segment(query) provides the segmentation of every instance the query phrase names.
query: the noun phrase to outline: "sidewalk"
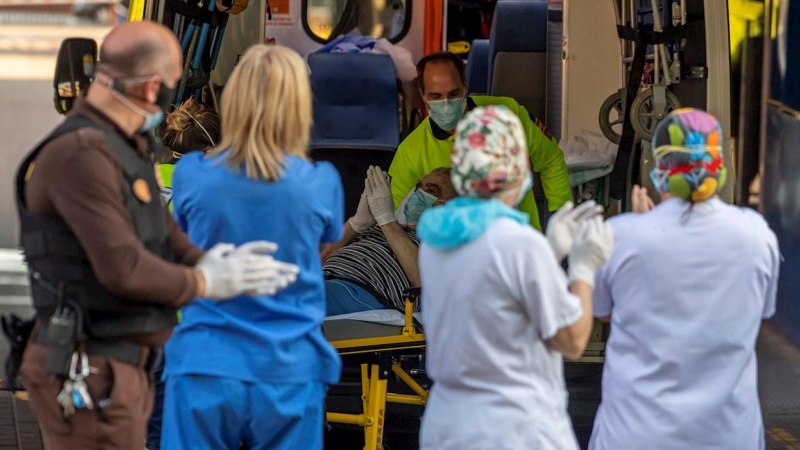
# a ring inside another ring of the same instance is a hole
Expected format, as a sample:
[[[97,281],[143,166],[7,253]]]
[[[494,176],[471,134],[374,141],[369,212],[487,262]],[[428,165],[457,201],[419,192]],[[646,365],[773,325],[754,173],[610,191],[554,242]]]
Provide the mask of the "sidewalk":
[[[10,391],[0,391],[0,449],[35,450],[43,450],[43,446],[38,425],[28,406],[27,395],[22,391],[13,396]]]

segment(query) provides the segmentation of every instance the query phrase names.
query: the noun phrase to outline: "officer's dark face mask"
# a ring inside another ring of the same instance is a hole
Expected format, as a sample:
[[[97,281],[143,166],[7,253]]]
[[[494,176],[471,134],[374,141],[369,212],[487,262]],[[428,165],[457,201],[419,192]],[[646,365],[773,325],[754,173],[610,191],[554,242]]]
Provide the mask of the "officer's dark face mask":
[[[167,87],[162,80],[160,87],[155,103],[158,106],[166,113],[173,102],[175,97],[176,91],[175,87],[171,88]]]
[[[157,127],[162,123],[167,112],[172,103],[175,96],[175,88],[169,88],[161,81],[158,94],[154,104],[159,107],[159,111],[145,115],[145,121],[140,131],[145,132],[149,131]]]
[[[114,95],[127,106],[140,115],[144,116],[145,120],[140,130],[142,132],[147,132],[157,127],[163,122],[166,112],[172,103],[174,98],[176,89],[167,87],[162,81],[154,104],[159,107],[159,111],[152,113],[148,112],[135,105],[123,96],[125,90],[122,85],[116,83],[117,79],[124,82],[139,81],[144,81],[151,76],[137,77],[113,79],[109,82],[109,87]]]

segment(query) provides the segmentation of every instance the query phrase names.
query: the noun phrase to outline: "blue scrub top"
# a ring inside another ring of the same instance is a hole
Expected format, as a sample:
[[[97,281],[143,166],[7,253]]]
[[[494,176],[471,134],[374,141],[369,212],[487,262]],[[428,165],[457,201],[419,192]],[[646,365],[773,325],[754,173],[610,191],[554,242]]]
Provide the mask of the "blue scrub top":
[[[268,240],[280,245],[274,258],[299,265],[300,272],[295,283],[273,296],[243,296],[220,302],[199,299],[184,308],[182,320],[167,345],[165,375],[205,375],[225,377],[251,382],[300,383],[315,381],[331,384],[338,383],[341,370],[341,361],[337,352],[324,337],[321,328],[326,313],[324,283],[321,265],[320,244],[340,241],[343,231],[343,190],[338,172],[330,163],[315,163],[291,156],[286,157],[283,177],[275,182],[256,181],[246,177],[244,170],[237,174],[224,160],[226,154],[210,157],[195,153],[184,156],[176,166],[173,179],[174,197],[174,214],[178,223],[193,243],[206,250],[221,242],[238,245],[255,240]]]

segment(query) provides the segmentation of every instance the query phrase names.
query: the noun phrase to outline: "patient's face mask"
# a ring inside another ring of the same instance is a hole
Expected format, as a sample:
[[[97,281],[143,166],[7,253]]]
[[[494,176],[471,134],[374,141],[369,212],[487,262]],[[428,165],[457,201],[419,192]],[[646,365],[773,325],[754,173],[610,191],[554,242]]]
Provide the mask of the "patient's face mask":
[[[460,119],[464,116],[465,112],[466,97],[461,98],[437,100],[430,101],[426,100],[430,117],[440,128],[446,131],[451,131],[455,129]]]
[[[421,216],[427,209],[432,208],[434,204],[438,201],[438,198],[426,192],[422,189],[417,189],[409,198],[405,205],[404,212],[408,225],[414,225],[418,223]]]

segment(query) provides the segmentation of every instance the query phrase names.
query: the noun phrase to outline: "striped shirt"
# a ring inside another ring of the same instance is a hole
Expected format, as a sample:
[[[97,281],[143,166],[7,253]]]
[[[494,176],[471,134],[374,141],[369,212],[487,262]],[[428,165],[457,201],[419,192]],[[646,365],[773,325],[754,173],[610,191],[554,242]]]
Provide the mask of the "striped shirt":
[[[323,263],[323,270],[326,274],[347,276],[371,287],[398,309],[404,310],[405,301],[401,293],[412,286],[390,246],[385,236],[379,227],[373,227],[360,234],[349,244],[340,249]],[[407,236],[419,247],[419,241],[414,231],[406,230]]]

